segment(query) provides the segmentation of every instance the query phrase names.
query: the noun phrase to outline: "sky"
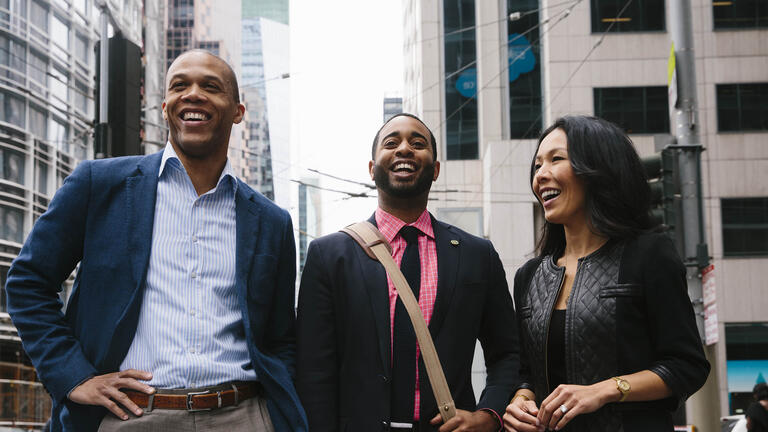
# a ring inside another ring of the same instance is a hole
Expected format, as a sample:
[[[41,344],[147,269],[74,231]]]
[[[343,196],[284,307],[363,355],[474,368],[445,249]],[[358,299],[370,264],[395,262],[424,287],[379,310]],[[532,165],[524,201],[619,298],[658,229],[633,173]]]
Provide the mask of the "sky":
[[[307,170],[314,169],[340,177],[370,183],[368,168],[373,137],[382,123],[384,95],[391,93],[402,93],[403,69],[403,26],[400,0],[291,0],[290,10],[291,128],[291,160],[294,165],[291,174],[294,178],[310,176],[319,177],[321,187],[356,192],[365,191],[365,187],[317,175]],[[320,234],[331,233],[351,223],[368,218],[376,208],[376,198],[358,198],[344,199],[344,194],[322,191],[323,209]]]

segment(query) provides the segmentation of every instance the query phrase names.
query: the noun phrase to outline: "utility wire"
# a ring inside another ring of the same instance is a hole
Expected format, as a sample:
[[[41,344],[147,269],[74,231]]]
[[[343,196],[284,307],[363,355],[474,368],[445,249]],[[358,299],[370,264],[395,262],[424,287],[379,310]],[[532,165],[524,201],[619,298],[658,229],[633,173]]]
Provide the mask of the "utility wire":
[[[445,82],[476,64],[485,55],[498,54],[494,51],[489,51],[488,53],[482,54],[472,61],[464,65],[455,71],[451,72],[440,78],[435,82],[424,88],[416,94],[408,98],[403,100],[404,104],[410,102],[416,98],[421,96],[429,90]],[[574,3],[570,7],[558,12],[552,17],[540,22],[518,34],[513,40],[504,42],[498,47],[500,48],[506,46],[520,38],[537,29],[558,15],[573,8],[577,4],[583,0],[571,0],[570,3]],[[559,3],[558,5],[564,4],[569,2]]]
[[[566,87],[598,46],[602,43],[604,39],[613,26],[618,21],[614,21],[602,32],[601,36],[570,75],[566,81],[542,109],[540,114],[532,123],[523,135],[526,136],[538,122],[542,118],[545,111],[550,108],[553,103]],[[507,153],[502,161],[491,174],[492,179],[498,171],[504,164],[513,152],[514,148]],[[628,0],[618,13],[616,18],[620,18],[632,2],[634,0]],[[517,146],[520,142],[518,140]]]

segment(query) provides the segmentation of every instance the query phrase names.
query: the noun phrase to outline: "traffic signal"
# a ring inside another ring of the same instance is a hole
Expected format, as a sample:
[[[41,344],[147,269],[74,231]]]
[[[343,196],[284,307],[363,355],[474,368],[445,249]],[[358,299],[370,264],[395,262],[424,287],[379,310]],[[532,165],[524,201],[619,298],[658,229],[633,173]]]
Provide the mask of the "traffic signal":
[[[661,226],[673,236],[675,228],[679,226],[678,218],[682,215],[679,210],[680,202],[680,192],[677,168],[676,151],[669,148],[665,148],[656,154],[642,159],[651,192],[651,214],[654,224]]]

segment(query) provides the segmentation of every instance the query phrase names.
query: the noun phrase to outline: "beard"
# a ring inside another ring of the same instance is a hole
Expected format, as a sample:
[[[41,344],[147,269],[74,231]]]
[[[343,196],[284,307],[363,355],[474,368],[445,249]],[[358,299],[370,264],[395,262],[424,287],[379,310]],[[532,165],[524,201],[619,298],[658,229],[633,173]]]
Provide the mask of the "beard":
[[[389,170],[378,164],[374,164],[374,181],[377,187],[381,190],[392,196],[399,198],[411,198],[419,196],[426,192],[428,192],[432,184],[435,170],[435,162],[433,161],[431,165],[425,166],[420,174],[413,183],[407,184],[394,184],[390,181]]]

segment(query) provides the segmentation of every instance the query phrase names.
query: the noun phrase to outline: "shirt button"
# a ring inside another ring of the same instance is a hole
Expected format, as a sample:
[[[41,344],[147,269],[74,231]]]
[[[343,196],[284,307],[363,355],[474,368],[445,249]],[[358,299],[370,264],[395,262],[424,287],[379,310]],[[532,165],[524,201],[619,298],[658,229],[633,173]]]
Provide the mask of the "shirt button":
[[[194,316],[196,315],[196,311],[193,309],[191,310],[190,311],[190,315]]]
[[[195,272],[191,272],[190,277],[194,279],[195,277],[196,279],[197,275]]]
[[[194,234],[191,238],[191,239],[193,243],[197,243],[198,241],[198,239]]]
[[[195,349],[194,347],[190,347],[189,350],[189,352],[194,354],[195,353]]]

